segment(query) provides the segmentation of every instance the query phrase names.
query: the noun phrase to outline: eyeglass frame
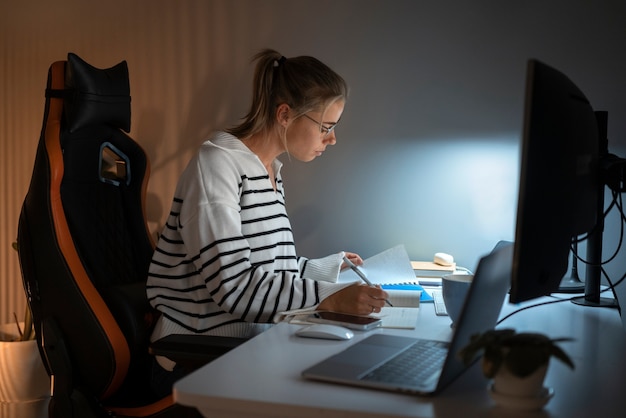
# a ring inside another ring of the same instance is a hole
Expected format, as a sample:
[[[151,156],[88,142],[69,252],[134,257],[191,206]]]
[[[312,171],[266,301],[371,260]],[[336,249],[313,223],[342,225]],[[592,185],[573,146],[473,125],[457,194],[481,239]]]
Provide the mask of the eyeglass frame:
[[[316,119],[312,118],[306,114],[302,114],[302,116],[306,117],[306,118],[315,123],[320,127],[320,131],[324,136],[325,139],[330,133],[334,131],[339,122],[333,124],[329,127],[324,125],[323,123],[316,120]]]

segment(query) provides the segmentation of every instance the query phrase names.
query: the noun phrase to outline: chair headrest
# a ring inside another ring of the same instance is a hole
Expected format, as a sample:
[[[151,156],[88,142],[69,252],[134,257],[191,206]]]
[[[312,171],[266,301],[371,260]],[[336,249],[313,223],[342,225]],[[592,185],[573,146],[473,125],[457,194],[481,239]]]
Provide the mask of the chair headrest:
[[[104,124],[130,132],[130,103],[131,102],[129,76],[127,62],[123,61],[109,69],[98,69],[89,64],[73,53],[69,53],[65,76],[65,87],[66,91],[64,103],[64,110],[69,131],[73,132],[88,125]]]

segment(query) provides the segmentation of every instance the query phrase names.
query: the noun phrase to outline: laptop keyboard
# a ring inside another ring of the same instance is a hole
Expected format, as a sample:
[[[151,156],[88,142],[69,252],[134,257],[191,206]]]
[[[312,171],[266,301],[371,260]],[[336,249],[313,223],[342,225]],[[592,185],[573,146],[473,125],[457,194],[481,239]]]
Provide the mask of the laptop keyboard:
[[[418,340],[417,342],[396,356],[377,367],[362,378],[364,380],[403,384],[408,385],[418,385],[428,379],[436,372],[440,371],[446,358],[448,350],[448,344],[444,342],[425,340]]]

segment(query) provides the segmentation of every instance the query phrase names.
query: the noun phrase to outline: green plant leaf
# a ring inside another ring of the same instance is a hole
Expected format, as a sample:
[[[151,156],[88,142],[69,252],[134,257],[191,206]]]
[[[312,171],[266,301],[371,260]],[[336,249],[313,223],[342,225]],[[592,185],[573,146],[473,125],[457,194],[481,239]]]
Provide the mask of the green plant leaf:
[[[550,354],[552,355],[565,364],[571,368],[572,370],[575,369],[575,365],[571,359],[559,346],[553,345],[552,347],[551,345],[551,350]]]
[[[574,365],[568,355],[556,344],[560,342],[572,341],[568,338],[551,339],[542,334],[534,333],[517,333],[512,329],[500,329],[498,330],[490,330],[482,334],[472,336],[468,345],[459,351],[458,356],[466,365],[470,364],[479,354],[484,353],[482,367],[484,375],[489,378],[493,378],[503,364],[516,376],[525,377],[531,374],[540,367],[548,362],[552,355],[573,369]]]

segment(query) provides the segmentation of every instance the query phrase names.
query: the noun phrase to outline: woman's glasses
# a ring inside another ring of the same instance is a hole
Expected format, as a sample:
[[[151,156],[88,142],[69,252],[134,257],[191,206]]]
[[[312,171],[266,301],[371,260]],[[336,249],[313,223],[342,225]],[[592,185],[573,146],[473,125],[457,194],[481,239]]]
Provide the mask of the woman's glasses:
[[[312,118],[306,114],[303,114],[306,118],[317,124],[320,128],[320,132],[323,134],[324,138],[328,136],[331,132],[333,132],[338,123],[335,123],[330,126],[326,126],[321,123],[323,122],[320,122]]]

